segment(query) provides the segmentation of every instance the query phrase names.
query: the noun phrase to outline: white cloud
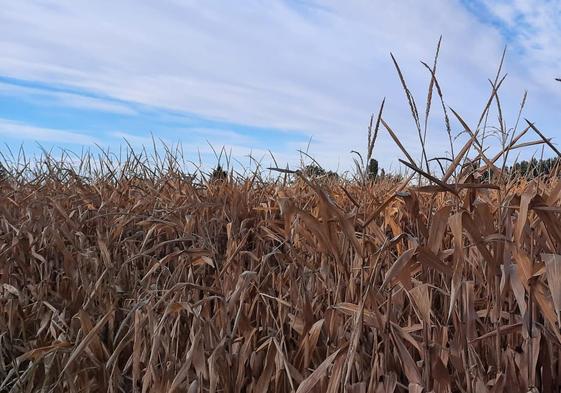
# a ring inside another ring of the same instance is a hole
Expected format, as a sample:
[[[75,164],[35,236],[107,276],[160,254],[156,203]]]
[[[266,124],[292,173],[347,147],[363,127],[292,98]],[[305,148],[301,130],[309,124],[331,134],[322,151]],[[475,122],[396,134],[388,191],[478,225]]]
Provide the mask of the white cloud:
[[[117,103],[102,99],[90,97],[69,93],[58,93],[54,94],[48,94],[47,96],[55,99],[61,104],[69,107],[92,110],[129,115],[133,115],[137,112],[131,108],[123,104]]]
[[[0,82],[0,94],[8,96],[16,95],[44,106],[52,106],[53,104],[66,107],[99,111],[128,115],[133,115],[137,112],[130,107],[124,104],[101,98],[91,97],[75,93],[44,89],[38,87],[22,86],[11,83]]]
[[[99,139],[92,136],[77,132],[67,131],[56,129],[40,127],[0,118],[0,134],[19,143],[25,141],[42,141],[66,144],[92,145],[96,143],[100,143]]]
[[[552,83],[552,75],[559,76],[559,64],[561,60],[561,1],[555,0],[539,1],[517,0],[502,1],[485,1],[488,12],[509,28],[509,33],[513,45],[521,50],[524,55],[524,63],[528,65],[528,71],[538,80],[542,80],[547,88],[558,89],[558,85]]]
[[[124,141],[128,142],[130,144],[135,148],[145,146],[151,148],[154,143],[158,145],[162,143],[169,144],[169,142],[165,140],[160,140],[156,135],[154,138],[147,136],[141,136],[121,131],[117,131],[113,132],[110,132],[109,135],[114,138]]]
[[[6,2],[0,17],[0,50],[3,54],[0,74],[78,87],[120,99],[247,125],[276,128],[314,136],[313,154],[323,163],[334,166],[342,160],[350,163],[348,151],[363,146],[370,112],[375,111],[382,97],[387,96],[386,117],[418,158],[419,148],[413,122],[408,117],[408,108],[388,53],[394,51],[419,102],[426,96],[428,73],[419,63],[420,59],[430,61],[438,36],[444,36],[439,72],[447,102],[472,122],[478,117],[489,91],[487,79],[493,76],[504,42],[498,29],[480,21],[457,1],[403,2],[324,1],[318,7],[305,2],[248,0],[242,3],[212,0],[202,3],[193,1],[165,1],[145,4],[131,0],[119,2],[66,1]],[[504,106],[512,108],[507,114],[515,113],[524,88],[530,89],[529,112],[536,121],[553,125],[559,123],[559,115],[552,115],[550,109],[561,106],[561,86],[553,86],[553,65],[559,64],[559,31],[553,12],[541,5],[535,13],[521,0],[512,7],[503,5],[493,11],[508,24],[518,12],[527,15],[527,23],[542,32],[536,36],[521,35],[522,54],[508,58],[507,68],[511,75],[505,89]],[[378,151],[383,162],[395,162],[395,148],[383,136]],[[271,149],[286,155],[298,156],[290,144],[278,144]],[[443,125],[432,133],[438,140],[429,147],[442,150]],[[248,151],[254,141],[240,140]],[[432,105],[438,117],[438,105]],[[559,10],[558,3],[549,5]]]

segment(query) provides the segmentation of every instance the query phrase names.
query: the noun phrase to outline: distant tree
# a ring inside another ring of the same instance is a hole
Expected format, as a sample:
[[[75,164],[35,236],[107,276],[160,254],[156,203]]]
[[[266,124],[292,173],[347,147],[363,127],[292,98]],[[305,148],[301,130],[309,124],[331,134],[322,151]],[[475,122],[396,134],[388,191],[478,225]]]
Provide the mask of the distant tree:
[[[315,178],[321,177],[334,178],[338,178],[338,174],[335,172],[331,171],[327,171],[318,165],[316,164],[310,164],[305,166],[303,173],[307,175],[307,176]]]
[[[544,175],[549,175],[553,173],[561,164],[561,158],[553,158],[541,160],[535,159],[537,158],[533,158],[529,161],[526,160],[518,162],[508,169],[509,173],[511,177],[522,176],[529,178],[533,178]]]
[[[218,164],[216,168],[212,171],[210,179],[212,181],[223,181],[227,179],[227,172],[222,168],[220,164]]]
[[[379,165],[377,160],[373,158],[371,158],[368,165],[368,175],[369,179],[374,180],[376,180],[378,176]]]

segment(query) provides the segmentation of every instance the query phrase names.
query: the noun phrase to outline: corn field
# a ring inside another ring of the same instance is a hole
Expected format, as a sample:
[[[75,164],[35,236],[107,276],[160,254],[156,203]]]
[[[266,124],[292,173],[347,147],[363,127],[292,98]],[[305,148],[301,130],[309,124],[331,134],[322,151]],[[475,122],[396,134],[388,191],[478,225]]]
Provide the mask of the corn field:
[[[5,392],[381,392],[553,392],[561,389],[561,180],[557,172],[532,178],[505,176],[504,157],[516,149],[539,144],[556,149],[531,122],[521,131],[514,130],[495,157],[486,153],[480,127],[472,129],[453,111],[469,137],[437,175],[425,154],[419,163],[407,152],[381,112],[372,120],[370,136],[385,131],[395,140],[411,176],[404,178],[317,178],[300,171],[278,170],[278,178],[264,179],[257,173],[238,178],[229,174],[219,179],[188,176],[178,169],[173,152],[151,165],[134,153],[118,164],[108,157],[82,156],[78,165],[47,156],[35,161],[5,162],[0,181],[0,391]],[[527,133],[537,134],[537,140],[523,143],[518,140]],[[499,88],[495,82],[490,103]],[[431,89],[437,84],[433,73]]]

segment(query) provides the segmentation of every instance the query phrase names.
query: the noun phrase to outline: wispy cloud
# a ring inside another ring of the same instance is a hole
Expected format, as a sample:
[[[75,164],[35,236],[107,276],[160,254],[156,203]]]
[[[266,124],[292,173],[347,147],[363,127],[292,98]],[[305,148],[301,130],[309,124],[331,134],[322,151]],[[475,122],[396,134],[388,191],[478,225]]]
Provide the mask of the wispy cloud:
[[[98,143],[102,143],[99,139],[92,136],[77,132],[47,128],[16,122],[6,119],[0,119],[0,134],[4,136],[2,137],[9,138],[12,142],[19,143],[26,141],[37,141],[56,142],[62,144],[92,145]]]
[[[22,99],[31,100],[35,103],[45,106],[53,106],[74,108],[129,115],[134,115],[136,112],[130,106],[107,99],[91,97],[90,96],[38,87],[23,86],[13,83],[4,82],[0,80],[0,95],[11,96],[16,95]]]
[[[503,0],[494,2],[489,1],[485,2],[486,8],[500,23],[508,27],[509,40],[514,48],[519,49],[522,55],[521,60],[528,65],[529,70],[537,80],[543,80],[549,87],[558,87],[551,83],[552,74],[559,77],[559,65],[561,61],[561,8],[561,1],[556,0],[538,1],[516,0],[507,2]]]
[[[112,137],[122,141],[125,141],[130,144],[134,147],[140,147],[145,146],[150,147],[154,144],[159,144],[164,143],[169,144],[167,141],[159,139],[156,137],[145,136],[141,136],[125,132],[118,131],[108,133]]]
[[[61,2],[7,2],[0,17],[1,75],[81,89],[112,100],[86,98],[74,95],[54,98],[67,106],[83,106],[106,111],[128,110],[124,102],[140,104],[157,111],[171,111],[197,116],[208,121],[257,127],[248,133],[222,129],[227,134],[217,135],[216,127],[199,126],[209,138],[249,148],[263,148],[262,143],[268,140],[273,151],[298,159],[298,153],[291,147],[310,136],[314,137],[313,154],[331,167],[350,160],[348,151],[363,146],[368,116],[375,110],[382,97],[387,96],[386,117],[399,132],[408,148],[417,153],[419,149],[411,119],[407,118],[408,108],[388,54],[392,50],[402,65],[411,89],[421,101],[425,97],[429,76],[418,60],[430,60],[439,35],[445,36],[439,73],[447,102],[470,120],[476,119],[489,91],[487,79],[493,75],[504,43],[509,42],[513,50],[506,65],[510,75],[505,87],[504,105],[508,114],[515,113],[525,87],[529,90],[528,110],[533,119],[547,126],[557,124],[559,119],[550,109],[561,106],[561,88],[553,84],[554,66],[559,63],[559,22],[555,17],[561,8],[558,2],[544,2],[535,7],[526,1],[502,2],[482,2],[473,8],[460,1],[410,1],[386,3],[358,1],[245,1],[241,7],[238,3],[213,0],[204,2],[174,1],[143,3],[128,0],[117,3],[66,0]],[[392,143],[381,136],[377,152],[386,163],[394,158],[384,154]],[[192,136],[194,131],[192,126],[177,128],[178,138],[184,140]],[[271,144],[266,129],[287,135],[287,144],[279,136]],[[433,139],[445,134],[440,124],[433,132]],[[145,131],[160,132],[147,123]],[[441,144],[433,143],[430,148],[441,149]]]

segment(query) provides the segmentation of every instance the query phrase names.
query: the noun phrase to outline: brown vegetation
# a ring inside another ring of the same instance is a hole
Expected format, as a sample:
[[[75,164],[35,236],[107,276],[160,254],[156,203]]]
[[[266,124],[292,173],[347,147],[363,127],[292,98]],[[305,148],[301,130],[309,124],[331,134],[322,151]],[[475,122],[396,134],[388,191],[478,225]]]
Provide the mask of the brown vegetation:
[[[150,166],[133,153],[123,165],[105,157],[94,170],[89,155],[78,168],[48,159],[33,165],[8,165],[0,184],[0,391],[25,392],[333,392],[497,392],[558,391],[561,385],[561,224],[561,182],[556,170],[530,180],[503,174],[505,157],[534,125],[507,135],[503,149],[494,157],[486,156],[478,125],[473,132],[453,110],[469,139],[449,160],[440,177],[431,172],[425,149],[419,167],[380,113],[375,132],[381,124],[397,142],[418,182],[368,178],[367,171],[355,180],[308,178],[304,173],[287,171],[276,180],[263,181],[258,174],[235,181],[230,173],[210,181],[196,181],[178,171],[172,154]],[[426,139],[413,99],[409,97],[423,147]],[[501,82],[495,81],[486,114]],[[434,76],[429,89],[438,86]],[[551,143],[544,137],[535,143]]]
[[[318,186],[304,178],[290,184],[252,182],[214,181],[201,186],[172,172],[152,180],[130,177],[86,183],[77,177],[40,179],[19,184],[9,179],[2,181],[0,211],[0,341],[0,391],[233,391],[337,391],[344,385],[351,391],[388,391],[428,388],[437,391],[502,391],[505,385],[524,392],[531,386],[560,386],[561,346],[558,321],[561,308],[561,227],[559,223],[561,183],[555,175],[527,182],[520,178],[501,185],[461,182],[453,185],[409,188],[391,181],[363,184],[338,180]]]

